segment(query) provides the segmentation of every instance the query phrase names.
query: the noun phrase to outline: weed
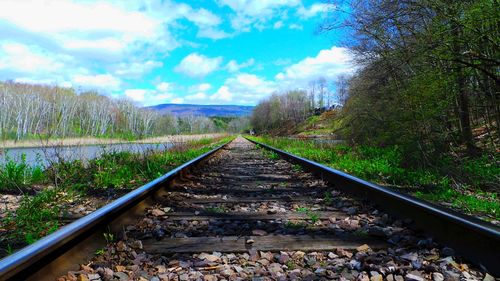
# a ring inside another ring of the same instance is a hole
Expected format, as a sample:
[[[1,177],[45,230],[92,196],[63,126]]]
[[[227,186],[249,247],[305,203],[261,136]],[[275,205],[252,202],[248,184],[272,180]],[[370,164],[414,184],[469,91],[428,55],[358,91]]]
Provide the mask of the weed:
[[[307,224],[303,222],[297,221],[287,221],[285,225],[286,228],[293,229],[297,230],[306,228],[307,226]]]
[[[209,207],[205,208],[206,211],[210,213],[224,213],[225,211],[225,209],[221,207]]]
[[[305,213],[309,212],[309,209],[306,207],[297,207],[296,210],[298,212]]]
[[[111,243],[115,241],[115,238],[114,234],[113,234],[109,232],[105,232],[104,234],[103,232],[103,235],[107,243]]]
[[[5,159],[5,163],[0,165],[0,189],[22,189],[32,184],[38,183],[45,182],[46,178],[43,172],[43,167],[38,164],[29,166],[26,160],[26,154],[22,154],[19,160],[17,161],[11,158],[7,155]]]
[[[100,248],[95,251],[95,255],[98,256],[103,255],[105,253],[105,249],[104,248]]]
[[[319,215],[317,213],[309,212],[307,214],[309,218],[312,222],[313,224],[319,221]]]
[[[328,205],[332,204],[333,200],[332,194],[329,192],[325,192],[324,201],[324,203]]]
[[[55,231],[59,226],[58,218],[64,209],[59,202],[69,196],[67,194],[58,189],[54,188],[45,190],[32,197],[28,196],[23,197],[15,213],[10,213],[5,220],[5,225],[10,226],[14,231],[13,235],[16,237],[24,237],[24,239],[27,244],[31,244],[40,238]]]
[[[294,270],[296,267],[295,263],[291,260],[288,260],[286,263],[287,268],[290,270]]]
[[[14,251],[11,245],[9,244],[8,243],[6,251],[7,255],[10,255],[14,253]]]
[[[303,171],[302,166],[298,165],[299,164],[294,164],[292,167],[293,170],[297,172],[299,172]]]

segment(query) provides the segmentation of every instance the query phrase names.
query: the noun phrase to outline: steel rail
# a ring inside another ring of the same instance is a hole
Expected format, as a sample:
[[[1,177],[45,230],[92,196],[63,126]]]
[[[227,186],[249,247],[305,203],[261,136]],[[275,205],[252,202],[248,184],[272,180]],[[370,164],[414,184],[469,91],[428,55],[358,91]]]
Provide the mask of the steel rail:
[[[162,176],[132,191],[86,216],[81,218],[34,243],[0,260],[0,280],[24,280],[35,274],[37,270],[47,266],[69,249],[91,235],[92,233],[106,225],[122,214],[129,210],[152,194],[165,184],[176,178],[182,172],[192,167],[196,164],[205,159],[231,142],[230,141],[213,149],[181,165]]]
[[[274,152],[289,161],[295,163],[320,176],[341,191],[369,201],[388,213],[397,217],[413,219],[415,228],[437,239],[441,244],[452,247],[457,253],[496,276],[500,276],[500,228],[490,223],[417,198],[410,195],[395,191],[361,179],[329,167],[245,137],[249,141],[266,149]]]

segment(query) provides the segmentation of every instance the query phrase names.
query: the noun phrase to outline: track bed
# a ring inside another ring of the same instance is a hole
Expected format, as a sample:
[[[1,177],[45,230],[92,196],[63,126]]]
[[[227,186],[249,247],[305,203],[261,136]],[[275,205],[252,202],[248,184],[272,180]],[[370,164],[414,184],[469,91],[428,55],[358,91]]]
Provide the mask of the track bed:
[[[69,272],[59,280],[355,280],[484,280],[485,273],[455,257],[453,250],[436,244],[432,240],[410,230],[411,220],[396,220],[372,207],[368,201],[358,201],[344,195],[318,178],[283,160],[271,160],[253,144],[241,138],[238,138],[193,172],[176,181],[171,188],[146,209],[145,213],[113,235],[105,247],[96,251],[96,256],[87,262],[75,266],[81,270]]]

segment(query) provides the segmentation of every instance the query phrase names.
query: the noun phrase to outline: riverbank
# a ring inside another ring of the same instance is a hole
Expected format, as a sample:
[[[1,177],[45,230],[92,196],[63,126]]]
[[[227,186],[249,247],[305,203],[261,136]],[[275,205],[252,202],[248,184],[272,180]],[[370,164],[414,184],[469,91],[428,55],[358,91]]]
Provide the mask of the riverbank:
[[[113,152],[92,160],[86,165],[78,160],[67,162],[57,163],[43,170],[39,168],[32,168],[23,164],[0,167],[0,224],[0,257],[10,254],[15,250],[33,242],[77,218],[88,214],[126,193],[164,174],[178,166],[209,151],[214,148],[235,138],[229,137],[205,138],[181,143],[166,151],[148,151],[143,153],[119,152]]]
[[[214,138],[222,136],[226,134],[204,134],[182,135],[170,135],[154,137],[131,141],[117,138],[101,138],[89,137],[54,139],[25,140],[17,141],[12,140],[0,141],[0,149],[17,148],[26,148],[49,147],[79,146],[94,145],[123,144],[146,144],[169,143],[178,143],[197,140],[205,138]]]

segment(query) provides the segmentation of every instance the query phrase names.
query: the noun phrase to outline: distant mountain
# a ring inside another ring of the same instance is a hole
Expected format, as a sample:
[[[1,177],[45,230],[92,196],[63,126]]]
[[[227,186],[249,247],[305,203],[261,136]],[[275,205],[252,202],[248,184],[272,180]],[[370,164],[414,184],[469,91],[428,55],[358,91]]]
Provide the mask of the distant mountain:
[[[161,105],[150,106],[146,108],[155,110],[163,114],[170,114],[178,116],[183,116],[190,115],[211,117],[214,116],[237,116],[237,117],[250,115],[254,107],[254,106],[225,105],[206,105],[184,104],[159,104]]]

